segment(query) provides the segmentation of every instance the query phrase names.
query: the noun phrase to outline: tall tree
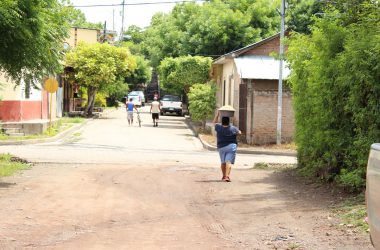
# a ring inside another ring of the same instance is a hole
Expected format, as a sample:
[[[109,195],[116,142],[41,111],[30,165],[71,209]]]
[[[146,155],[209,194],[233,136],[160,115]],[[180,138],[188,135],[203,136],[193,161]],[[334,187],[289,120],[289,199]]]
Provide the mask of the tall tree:
[[[323,16],[323,2],[316,0],[288,0],[287,3],[288,3],[286,11],[286,19],[287,27],[292,30],[301,33],[310,34],[312,26],[317,19]]]
[[[189,91],[191,86],[197,83],[205,83],[209,80],[209,76],[211,65],[212,60],[208,57],[192,56],[181,56],[183,57],[171,58],[165,58],[161,63],[159,67],[160,77],[163,88],[171,93],[176,94],[187,94]]]
[[[152,73],[152,71],[148,61],[142,56],[135,56],[136,62],[136,67],[126,79],[125,79],[127,83],[133,86],[138,86],[136,85],[146,83],[151,79]]]
[[[61,71],[61,66],[60,61],[62,57],[63,43],[68,34],[69,25],[67,21],[67,13],[64,6],[56,0],[1,0],[0,5],[0,70],[5,72],[19,84],[22,77],[28,84],[34,83],[33,79],[41,79],[46,76]]]
[[[108,44],[91,44],[81,43],[66,55],[66,65],[74,68],[75,72],[75,79],[82,87],[86,87],[88,99],[84,114],[91,117],[95,98],[97,91],[103,92],[111,89],[115,92],[115,86],[124,83],[124,78],[128,76],[136,67],[136,62],[134,57],[130,53],[128,49],[115,47]]]
[[[216,2],[220,1],[229,6],[229,8],[235,11],[239,11],[249,18],[251,27],[258,30],[261,38],[265,38],[279,32],[280,20],[280,15],[278,9],[280,8],[281,0],[213,0],[210,2]]]
[[[177,4],[171,13],[167,14],[158,14],[153,17],[151,22],[151,26],[146,29],[146,34],[143,43],[146,53],[152,61],[153,67],[157,66],[162,59],[166,57],[173,57],[189,55],[199,55],[216,57],[259,40],[276,32],[276,27],[280,17],[276,13],[276,4],[268,0],[259,0],[256,5],[246,4],[249,6],[249,12],[243,8],[236,2],[236,7],[219,0],[206,2],[201,5],[193,3],[187,3]]]

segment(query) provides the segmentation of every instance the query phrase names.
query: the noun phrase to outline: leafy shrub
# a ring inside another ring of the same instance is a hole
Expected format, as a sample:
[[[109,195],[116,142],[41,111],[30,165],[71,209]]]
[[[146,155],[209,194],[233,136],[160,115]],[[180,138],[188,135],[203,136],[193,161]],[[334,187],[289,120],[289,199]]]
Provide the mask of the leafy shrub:
[[[214,83],[210,82],[209,84],[195,84],[191,87],[188,95],[189,99],[189,109],[192,119],[197,121],[201,121],[204,128],[206,119],[212,115],[215,109],[216,105],[216,88]]]
[[[361,190],[364,186],[365,188],[365,182],[364,177],[365,179],[365,173],[364,169],[356,169],[352,171],[350,171],[346,169],[342,169],[339,176],[337,177],[337,181],[341,186],[345,188],[349,191],[354,192],[358,190]]]
[[[379,4],[369,1],[364,1],[357,6],[345,5],[342,1],[326,12],[323,18],[318,19],[310,35],[294,34],[291,39],[287,57],[292,69],[290,80],[292,89],[296,122],[296,141],[298,149],[298,160],[302,173],[328,181],[335,181],[353,191],[359,190],[364,187],[365,171],[370,145],[379,140],[380,136],[380,62]]]

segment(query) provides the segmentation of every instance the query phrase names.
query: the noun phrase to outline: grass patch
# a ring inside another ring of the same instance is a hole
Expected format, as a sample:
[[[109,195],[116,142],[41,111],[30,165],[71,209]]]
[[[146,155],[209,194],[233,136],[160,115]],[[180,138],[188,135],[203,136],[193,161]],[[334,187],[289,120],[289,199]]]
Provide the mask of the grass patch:
[[[281,170],[294,169],[298,166],[296,164],[278,163],[267,163],[259,162],[254,164],[253,169],[270,170]]]
[[[348,198],[342,203],[338,205],[333,209],[335,213],[339,216],[342,221],[343,226],[350,228],[357,228],[364,232],[367,232],[369,228],[367,223],[364,220],[367,215],[364,193],[354,197]]]
[[[269,165],[268,163],[264,163],[258,162],[260,163],[255,163],[254,165],[254,169],[269,169]]]
[[[0,154],[0,177],[9,176],[13,175],[16,172],[20,170],[24,170],[30,168],[30,164],[28,164],[24,161],[18,158],[13,157],[9,154]]]
[[[300,248],[300,245],[296,243],[292,243],[290,244],[289,244],[287,249],[291,250]]]
[[[86,120],[82,117],[64,117],[59,120],[63,123],[82,123]]]
[[[79,132],[77,132],[72,135],[75,137],[80,137],[81,135],[81,133]]]

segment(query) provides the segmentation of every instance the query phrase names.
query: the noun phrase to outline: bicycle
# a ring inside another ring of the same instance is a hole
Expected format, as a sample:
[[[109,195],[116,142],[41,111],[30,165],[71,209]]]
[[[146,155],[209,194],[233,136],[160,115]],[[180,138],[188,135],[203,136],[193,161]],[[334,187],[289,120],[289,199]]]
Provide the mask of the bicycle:
[[[137,113],[136,111],[137,115],[137,120],[140,128],[141,126],[141,120],[139,111],[136,109]]]

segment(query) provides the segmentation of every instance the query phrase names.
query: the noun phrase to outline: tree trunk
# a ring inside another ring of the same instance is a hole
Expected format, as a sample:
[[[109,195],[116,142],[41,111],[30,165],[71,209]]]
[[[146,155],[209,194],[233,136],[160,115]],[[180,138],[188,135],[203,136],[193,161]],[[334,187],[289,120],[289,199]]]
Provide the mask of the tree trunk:
[[[87,104],[84,111],[84,116],[91,117],[92,115],[93,110],[95,101],[96,92],[96,88],[92,87],[88,87],[87,91],[88,99]]]

